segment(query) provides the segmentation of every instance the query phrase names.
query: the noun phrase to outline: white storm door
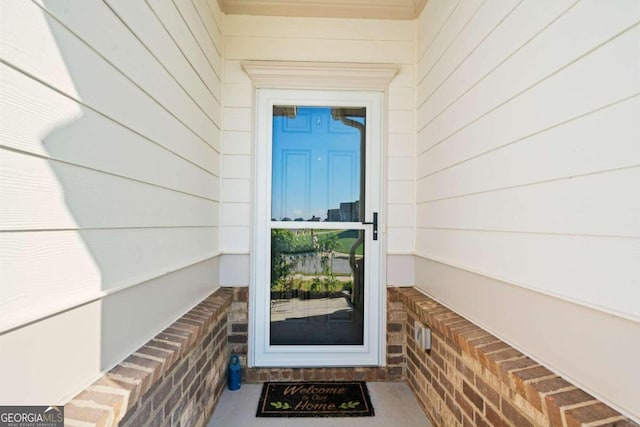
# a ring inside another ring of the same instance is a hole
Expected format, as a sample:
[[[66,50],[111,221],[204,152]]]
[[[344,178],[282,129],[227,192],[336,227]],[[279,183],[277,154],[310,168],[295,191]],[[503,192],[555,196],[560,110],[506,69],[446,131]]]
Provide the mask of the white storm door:
[[[384,323],[381,254],[381,184],[382,92],[258,89],[257,94],[254,207],[255,229],[253,247],[249,366],[375,366],[381,364]]]

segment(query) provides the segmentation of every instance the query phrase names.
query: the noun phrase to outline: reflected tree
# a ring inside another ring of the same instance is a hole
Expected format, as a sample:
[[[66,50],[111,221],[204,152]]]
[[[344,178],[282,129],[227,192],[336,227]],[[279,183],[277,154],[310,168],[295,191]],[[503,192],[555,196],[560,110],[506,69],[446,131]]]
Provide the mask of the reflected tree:
[[[278,286],[286,289],[288,281],[291,286],[291,280],[290,276],[295,265],[295,261],[286,256],[290,249],[292,244],[295,240],[295,235],[291,230],[283,229],[273,229],[271,232],[271,288]]]

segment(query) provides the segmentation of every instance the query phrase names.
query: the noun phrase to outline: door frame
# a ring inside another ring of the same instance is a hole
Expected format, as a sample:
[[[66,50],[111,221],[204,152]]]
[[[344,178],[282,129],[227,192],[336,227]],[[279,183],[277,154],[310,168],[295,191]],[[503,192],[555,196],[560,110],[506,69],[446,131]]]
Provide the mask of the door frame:
[[[328,346],[273,346],[269,344],[270,322],[270,260],[272,112],[273,105],[330,106],[362,106],[367,108],[366,135],[367,146],[365,183],[366,191],[365,220],[371,221],[373,211],[379,212],[379,224],[384,225],[383,194],[383,138],[384,121],[383,106],[384,92],[368,90],[315,90],[258,88],[256,93],[254,153],[253,228],[249,312],[248,366],[274,367],[383,366],[385,358],[386,314],[384,273],[384,232],[379,233],[378,241],[372,241],[371,225],[354,224],[366,230],[365,246],[366,250],[365,273],[366,282],[363,345],[357,346],[332,345]]]

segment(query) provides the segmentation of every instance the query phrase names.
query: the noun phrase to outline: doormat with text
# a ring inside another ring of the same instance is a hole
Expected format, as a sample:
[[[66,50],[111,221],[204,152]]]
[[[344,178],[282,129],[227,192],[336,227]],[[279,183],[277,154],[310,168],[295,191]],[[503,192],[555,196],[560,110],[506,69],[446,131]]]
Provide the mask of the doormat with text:
[[[375,416],[365,381],[330,381],[328,382],[270,382],[264,383],[256,416],[261,417],[348,417]]]

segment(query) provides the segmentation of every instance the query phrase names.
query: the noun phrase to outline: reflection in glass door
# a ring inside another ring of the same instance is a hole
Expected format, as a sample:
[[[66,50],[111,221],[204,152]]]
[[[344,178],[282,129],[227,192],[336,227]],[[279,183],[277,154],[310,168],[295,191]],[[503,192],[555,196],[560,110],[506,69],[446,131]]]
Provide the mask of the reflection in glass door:
[[[366,108],[314,107],[277,105],[273,107],[272,152],[270,323],[270,345],[363,345],[364,261],[364,230],[350,227],[348,223],[359,222],[364,216],[364,182],[366,134]]]
[[[363,345],[364,261],[363,230],[321,229],[271,229],[271,259],[270,344],[277,345]]]
[[[379,247],[376,222],[380,191],[371,184],[379,182],[379,171],[375,166],[380,154],[374,155],[368,151],[379,152],[379,144],[375,144],[370,123],[373,111],[378,111],[380,94],[358,95],[351,95],[357,102],[342,94],[309,99],[307,92],[302,102],[298,99],[301,91],[262,91],[271,95],[258,104],[269,111],[259,115],[258,132],[268,132],[267,137],[258,137],[257,156],[257,216],[270,215],[257,221],[256,272],[256,321],[253,325],[256,366],[297,366],[377,364],[379,360],[380,293],[379,288]],[[260,163],[260,153],[267,162]]]

